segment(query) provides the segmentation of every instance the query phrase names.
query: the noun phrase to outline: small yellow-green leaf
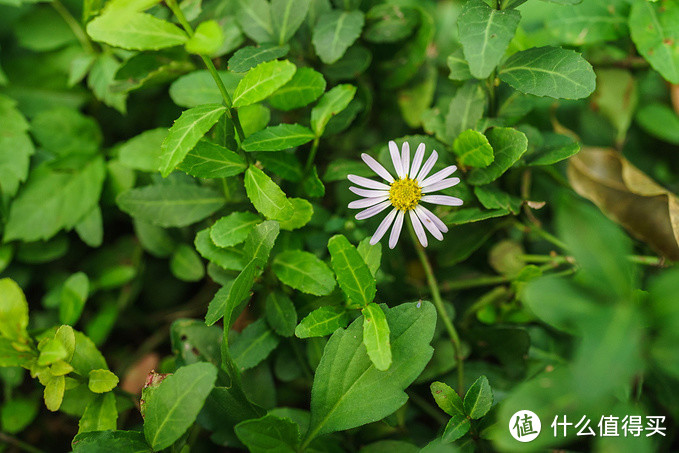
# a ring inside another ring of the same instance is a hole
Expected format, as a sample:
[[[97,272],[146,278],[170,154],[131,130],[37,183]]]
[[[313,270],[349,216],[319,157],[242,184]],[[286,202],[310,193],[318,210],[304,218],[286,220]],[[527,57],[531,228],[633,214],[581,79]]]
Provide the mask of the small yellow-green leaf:
[[[220,25],[214,20],[209,20],[199,24],[195,31],[193,36],[184,44],[187,52],[200,55],[212,55],[219,51],[224,41],[224,36]]]
[[[96,369],[89,372],[88,388],[95,393],[104,393],[113,390],[119,382],[119,378],[111,371],[104,369]]]
[[[26,328],[28,324],[28,305],[24,294],[20,287],[14,281],[9,278],[0,279],[0,297],[3,301],[0,304],[0,335],[11,340],[18,340],[27,337]]]

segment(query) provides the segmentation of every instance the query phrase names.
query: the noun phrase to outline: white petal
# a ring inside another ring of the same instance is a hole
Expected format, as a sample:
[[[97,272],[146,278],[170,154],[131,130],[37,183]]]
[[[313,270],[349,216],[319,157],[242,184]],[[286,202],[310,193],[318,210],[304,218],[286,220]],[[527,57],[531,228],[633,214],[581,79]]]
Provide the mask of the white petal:
[[[454,197],[442,195],[424,195],[420,200],[424,202],[442,205],[455,206],[460,206],[464,203],[461,199]]]
[[[399,178],[403,178],[405,176],[405,172],[402,165],[401,158],[398,148],[397,144],[393,141],[389,141],[389,149],[391,157],[396,173]]]
[[[416,234],[420,242],[423,247],[427,247],[428,243],[427,239],[426,234],[418,217],[412,209],[410,212],[409,210],[410,219],[414,228]]]
[[[389,249],[393,249],[398,241],[402,229],[404,218],[404,211],[398,211],[396,219],[392,228],[389,240]]]
[[[421,180],[420,186],[423,188],[440,181],[447,177],[456,171],[457,167],[455,165],[447,167],[422,181]]]
[[[366,164],[377,174],[389,182],[394,182],[394,178],[391,175],[382,165],[369,155],[364,153],[360,156]]]
[[[434,237],[440,241],[443,239],[443,235],[434,222],[427,214],[422,206],[418,205],[414,210],[417,215],[423,224],[426,228]]]
[[[408,142],[404,142],[402,146],[402,150],[401,159],[402,167],[404,171],[404,176],[408,176],[408,172],[410,165],[410,153],[409,144]]]
[[[394,208],[383,220],[378,227],[375,232],[370,241],[370,245],[375,245],[384,235],[391,225],[398,212],[398,210]]]
[[[447,178],[432,184],[430,184],[422,188],[422,193],[429,193],[445,189],[456,185],[460,182],[460,178]]]
[[[447,233],[449,231],[446,225],[434,214],[429,210],[423,206],[421,205],[417,205],[419,206],[415,209],[419,209],[421,210],[433,221],[437,228],[438,229],[443,233]]]
[[[360,186],[369,188],[374,189],[378,189],[389,190],[389,185],[359,176],[349,174],[347,177],[351,182]]]
[[[409,174],[411,179],[416,177],[421,165],[424,156],[425,148],[426,148],[424,143],[420,143],[416,151]]]
[[[359,196],[368,197],[380,197],[389,195],[389,191],[385,190],[374,190],[358,188],[352,186],[348,189]]]
[[[373,206],[368,208],[358,213],[355,217],[358,220],[363,220],[371,217],[379,213],[391,205],[390,201],[385,201]]]
[[[420,171],[416,178],[417,181],[421,181],[425,179],[431,170],[438,159],[438,155],[436,151],[433,151],[431,155],[427,160]]]
[[[389,198],[385,196],[383,197],[366,198],[362,199],[353,201],[348,204],[348,208],[353,209],[360,209],[369,207],[375,205],[388,199]]]

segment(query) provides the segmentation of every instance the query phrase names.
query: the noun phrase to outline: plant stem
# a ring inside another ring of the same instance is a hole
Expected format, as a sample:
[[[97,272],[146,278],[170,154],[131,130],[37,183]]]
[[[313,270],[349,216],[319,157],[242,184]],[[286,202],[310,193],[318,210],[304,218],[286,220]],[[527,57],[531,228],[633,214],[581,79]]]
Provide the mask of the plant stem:
[[[313,142],[312,145],[311,149],[306,162],[304,170],[304,176],[307,176],[309,173],[313,164],[315,157],[316,156],[319,144],[319,137],[316,137]]]
[[[91,41],[85,32],[81,24],[74,17],[66,7],[58,0],[52,0],[51,5],[63,19],[72,31],[84,49],[94,54],[97,53]]]
[[[413,227],[410,221],[407,221],[410,234],[418,256],[424,269],[432,298],[441,319],[454,347],[457,364],[458,392],[460,395],[464,395],[464,374],[463,357],[460,339],[451,319],[446,310],[442,299],[440,293],[439,287],[430,262],[426,254],[424,249],[417,238]]]
[[[570,264],[575,264],[575,260],[572,256],[552,255],[541,255],[526,254],[518,256],[526,262],[541,263]],[[656,266],[663,267],[666,263],[664,258],[652,256],[631,255],[626,258],[634,263],[651,266]]]
[[[516,220],[514,226],[521,231],[527,234],[533,232],[537,234],[549,242],[561,249],[566,250],[568,249],[567,245],[562,241],[546,231],[539,226],[534,224],[529,226],[522,223]]]
[[[227,108],[227,115],[233,122],[241,144],[245,138],[243,129],[238,116],[237,110],[232,107],[232,100],[226,89],[225,85],[220,77],[214,64],[208,56],[200,54],[200,57],[214,80],[218,88],[223,99],[224,103]],[[189,36],[193,38],[194,30],[186,18],[175,0],[166,0],[166,3]]]
[[[0,441],[7,442],[5,443],[11,444],[27,452],[32,453],[45,453],[44,451],[27,443],[7,434],[0,432]]]

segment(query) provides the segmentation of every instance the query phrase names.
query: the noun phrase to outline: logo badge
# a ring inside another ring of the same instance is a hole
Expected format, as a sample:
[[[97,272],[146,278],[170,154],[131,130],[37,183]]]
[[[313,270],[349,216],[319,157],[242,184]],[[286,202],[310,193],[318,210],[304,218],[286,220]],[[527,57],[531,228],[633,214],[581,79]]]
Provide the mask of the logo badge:
[[[541,423],[539,417],[534,412],[527,410],[520,410],[512,415],[509,422],[509,430],[512,436],[515,439],[520,442],[531,442],[538,436],[541,430]]]

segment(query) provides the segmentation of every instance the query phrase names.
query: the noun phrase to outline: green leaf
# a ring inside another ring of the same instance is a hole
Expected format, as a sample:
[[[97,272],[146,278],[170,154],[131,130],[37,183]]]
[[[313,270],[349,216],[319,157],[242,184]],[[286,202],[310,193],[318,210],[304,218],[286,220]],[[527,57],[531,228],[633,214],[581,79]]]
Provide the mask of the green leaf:
[[[316,166],[313,165],[310,172],[303,181],[302,184],[304,191],[308,197],[313,198],[319,198],[325,196],[325,187],[320,179],[318,175]]]
[[[280,227],[278,222],[269,220],[261,223],[253,228],[246,239],[244,246],[244,254],[246,259],[257,262],[261,267],[265,266],[269,258],[270,253],[278,236],[280,231]]]
[[[543,133],[544,144],[539,151],[527,158],[527,165],[532,166],[536,166],[551,165],[566,159],[578,153],[580,149],[580,144],[574,140],[569,136],[551,133]]]
[[[167,128],[156,128],[144,132],[136,136],[129,140],[119,148],[119,160],[126,166],[133,169],[149,172],[156,172],[160,164],[161,146],[168,134]]]
[[[445,120],[446,124],[446,136],[451,141],[464,131],[470,129],[475,129],[478,121],[482,118],[485,104],[485,93],[480,84],[474,81],[470,81],[458,89],[449,105],[449,109]]]
[[[679,117],[672,108],[664,104],[656,102],[644,106],[639,109],[636,115],[636,120],[643,129],[650,134],[669,143],[675,144],[679,144]]]
[[[40,343],[39,347],[40,353],[37,363],[40,366],[50,365],[61,360],[67,359],[68,355],[68,351],[63,343],[58,338],[49,338],[44,343]]]
[[[491,185],[474,186],[474,193],[483,207],[487,209],[501,209],[508,210],[517,215],[522,205],[522,200],[494,187]]]
[[[512,9],[505,9],[501,10],[489,7],[483,0],[470,0],[464,4],[462,11],[458,19],[458,25],[460,40],[462,44],[465,58],[468,63],[471,74],[478,79],[486,79],[499,63],[515,33],[521,16],[518,10]]]
[[[352,428],[382,419],[395,411],[407,401],[408,397],[404,391],[422,371],[432,355],[433,349],[429,344],[432,338],[436,322],[436,313],[433,305],[427,302],[406,303],[384,311],[391,330],[393,364],[388,371],[378,371],[370,360],[363,344],[362,326],[363,320],[359,317],[345,330],[337,330],[326,344],[324,352],[315,374],[311,404],[311,420],[307,440],[319,435]]]
[[[155,390],[147,397],[144,424],[144,433],[148,442],[155,451],[167,448],[183,435],[186,430],[192,425],[214,385],[217,375],[217,369],[211,363],[201,362],[179,368],[174,374],[164,379]]]
[[[309,142],[315,138],[314,133],[306,127],[296,124],[280,124],[275,126],[271,126],[264,129],[251,135],[243,141],[242,145],[243,151],[279,151],[299,146]]]
[[[27,133],[29,126],[24,116],[16,107],[16,101],[0,94],[0,189],[4,195],[14,196],[19,188],[19,184],[25,181],[29,170],[29,160],[34,151],[34,146]]]
[[[241,271],[244,267],[242,251],[235,248],[223,248],[216,246],[210,237],[210,228],[205,228],[197,233],[194,242],[195,249],[202,257],[227,270]]]
[[[10,434],[14,434],[21,431],[32,423],[38,413],[39,407],[39,402],[33,397],[26,398],[15,396],[12,399],[4,402],[0,411],[0,421],[3,431]]]
[[[333,269],[337,277],[338,284],[347,297],[350,306],[365,307],[374,300],[376,292],[376,286],[375,279],[362,257],[355,247],[342,235],[335,235],[328,242],[328,249],[331,255],[331,260]]]
[[[292,63],[286,60],[280,61],[276,60],[258,64],[247,73],[239,83],[233,95],[233,107],[243,107],[264,100],[292,79],[293,76],[296,71],[296,66]]]
[[[293,214],[293,208],[290,202],[284,193],[277,184],[272,181],[270,177],[261,170],[253,165],[246,170],[245,177],[245,187],[248,197],[257,210],[261,213],[268,219],[285,221],[291,218]]]
[[[215,245],[219,247],[228,247],[236,245],[244,241],[250,232],[257,224],[261,222],[261,218],[255,214],[250,212],[234,212],[226,216],[221,218],[210,228],[210,236]]]
[[[118,412],[116,406],[115,396],[113,392],[109,392],[102,395],[95,397],[87,406],[79,422],[79,427],[78,434],[83,433],[97,431],[106,431],[115,430],[117,427]]]
[[[382,247],[380,242],[374,245],[370,245],[370,238],[364,238],[359,244],[357,248],[358,251],[370,270],[373,276],[375,276],[380,266],[382,254]]]
[[[77,169],[65,170],[52,168],[48,163],[44,163],[33,169],[26,183],[21,189],[11,205],[4,233],[4,241],[19,239],[27,242],[50,238],[62,229],[70,230],[92,210],[99,200],[105,175],[104,161],[100,156],[82,165]]]
[[[625,0],[610,0],[605,2],[590,2],[584,1],[575,6],[553,8],[549,19],[546,23],[546,27],[561,43],[577,46],[613,41],[628,34],[627,19],[629,12],[629,3]]]
[[[390,329],[383,311],[379,305],[370,302],[362,311],[364,317],[363,326],[363,343],[366,347],[367,353],[376,369],[383,371],[388,370],[392,362],[392,357],[390,341]]]
[[[464,59],[464,53],[462,47],[458,46],[447,58],[446,62],[450,71],[449,78],[453,80],[462,81],[472,78],[468,62]]]
[[[298,450],[297,446],[300,440],[299,425],[288,418],[280,418],[273,415],[269,414],[261,418],[246,420],[235,426],[235,432],[238,437],[248,449],[251,453],[296,453]]]
[[[205,320],[208,326],[212,325],[224,316],[225,318],[224,323],[230,325],[232,312],[242,301],[249,297],[255,279],[259,272],[260,268],[259,263],[254,260],[248,263],[232,284],[222,287],[215,295],[209,305]]]
[[[185,281],[192,282],[201,280],[205,275],[205,269],[202,260],[194,248],[186,244],[179,244],[172,253],[170,260],[170,269],[173,275],[179,279]]]
[[[313,215],[314,211],[313,207],[310,202],[302,198],[290,198],[289,200],[293,208],[294,212],[290,219],[280,222],[280,227],[281,229],[290,231],[304,227],[305,225],[309,223]]]
[[[339,328],[343,328],[351,321],[351,317],[344,307],[332,306],[323,306],[313,311],[306,316],[295,329],[295,335],[299,338],[306,338],[324,336],[334,333]]]
[[[505,63],[499,71],[499,76],[501,80],[507,83],[517,90],[527,94],[556,98],[575,99],[585,98],[593,92],[595,87],[595,75],[591,65],[577,52],[556,47],[545,47],[533,48],[513,54]]]
[[[89,294],[89,280],[86,274],[79,272],[70,276],[64,283],[60,294],[59,319],[62,324],[75,325],[80,318]]]
[[[231,72],[243,73],[256,66],[262,63],[274,60],[284,56],[288,53],[290,49],[288,45],[283,45],[279,46],[272,44],[263,44],[260,46],[245,46],[236,51],[228,61],[228,67]]]
[[[311,110],[311,126],[317,137],[321,136],[331,118],[346,108],[354,97],[356,92],[356,87],[352,85],[343,84],[335,87],[323,95],[315,107]]]
[[[274,330],[278,334],[285,337],[291,337],[295,332],[295,328],[297,324],[297,313],[294,305],[288,296],[283,293],[277,292],[272,292],[267,296],[265,308],[266,318],[269,324]]]
[[[431,393],[440,409],[451,416],[461,415],[465,415],[462,401],[460,397],[451,387],[444,383],[436,381],[430,385]]]
[[[46,408],[53,412],[57,411],[60,407],[63,400],[65,389],[65,376],[53,376],[47,383],[44,392],[44,399]]]
[[[411,35],[419,22],[419,14],[415,8],[386,4],[382,4],[371,7],[366,16],[368,24],[363,34],[364,39],[371,42],[378,43],[390,43],[399,41],[404,39]]]
[[[172,23],[159,19],[149,14],[138,12],[109,11],[87,23],[87,33],[94,41],[101,42],[116,47],[133,50],[155,50],[184,44],[188,38],[183,31]]]
[[[245,171],[247,166],[243,158],[233,151],[204,139],[201,139],[194,148],[189,151],[183,160],[177,167],[180,170],[197,177],[209,179],[218,178],[224,178],[237,175]]]
[[[485,136],[477,131],[470,129],[461,133],[455,140],[453,144],[453,151],[458,157],[458,161],[461,165],[473,167],[486,167],[494,161],[493,149]]]
[[[287,111],[305,106],[317,99],[322,95],[326,87],[326,82],[322,75],[318,72],[308,67],[304,67],[297,70],[291,80],[280,88],[270,97],[268,101],[271,106],[277,109]]]
[[[9,278],[4,278],[0,280],[0,296],[2,299],[0,306],[0,335],[11,340],[18,340],[27,338],[27,334],[26,330],[29,319],[28,303],[23,292],[16,282]]]
[[[473,419],[477,419],[482,417],[489,411],[492,406],[493,400],[493,394],[490,385],[486,376],[480,376],[472,385],[468,390],[464,398],[463,405],[465,413]]]
[[[334,63],[342,57],[346,51],[358,38],[362,30],[365,21],[364,14],[358,10],[350,11],[332,10],[322,14],[313,29],[312,42],[317,54],[323,63],[328,64]]]
[[[194,35],[186,41],[185,46],[187,52],[200,55],[215,55],[220,49],[224,41],[224,36],[220,25],[214,20],[210,20],[201,22],[195,30]]]
[[[632,7],[629,17],[629,24],[631,37],[639,52],[664,78],[672,83],[679,83],[679,56],[677,52],[679,48],[679,5],[674,2],[661,2],[655,3],[644,1],[636,1],[632,3]]]
[[[183,112],[170,129],[168,134],[161,147],[160,164],[159,168],[164,177],[168,176],[184,159],[188,153],[195,147],[198,142],[217,122],[227,109],[224,106],[216,104],[209,104],[192,108]]]
[[[170,87],[169,94],[175,104],[184,107],[195,107],[207,104],[219,104],[224,101],[217,85],[211,75],[207,70],[199,70],[182,76],[175,80]],[[232,94],[241,78],[240,75],[225,71],[218,71],[218,74],[230,96]]]
[[[118,377],[110,371],[105,369],[96,369],[89,372],[88,388],[95,393],[102,393],[109,392],[115,388],[119,381]]]
[[[231,356],[236,365],[241,371],[252,368],[267,358],[270,353],[277,347],[280,339],[268,326],[265,319],[261,318],[246,327],[236,339],[232,343],[230,347]]]
[[[282,45],[291,39],[304,20],[308,12],[311,0],[271,0],[271,14],[275,38],[277,36],[277,42]]]
[[[465,435],[469,431],[471,427],[471,423],[469,419],[463,414],[461,415],[457,414],[452,416],[444,429],[442,436],[442,440],[445,442],[453,442],[458,439]]]
[[[116,201],[120,209],[134,217],[162,227],[178,227],[190,225],[207,217],[219,209],[225,202],[224,198],[212,189],[191,184],[177,184],[173,185],[157,184],[129,190],[120,194]]]
[[[152,451],[148,445],[142,433],[135,431],[94,431],[90,432],[80,433],[73,439],[72,443],[73,453],[107,453],[113,451],[120,453],[148,453]]]
[[[236,16],[241,27],[246,35],[258,43],[263,43],[275,41],[273,27],[271,17],[271,8],[269,2],[265,0],[239,0],[239,9]]]
[[[297,250],[288,250],[277,254],[273,262],[273,270],[275,274],[281,282],[293,288],[305,293],[320,296],[330,294],[335,286],[335,280],[332,272],[325,263],[312,254],[308,252]]]
[[[488,133],[488,140],[494,151],[494,160],[491,165],[485,168],[477,168],[471,171],[466,180],[469,184],[476,185],[482,185],[490,183],[498,178],[520,159],[527,149],[527,137],[521,132],[512,128],[503,128],[497,127],[491,129]]]

